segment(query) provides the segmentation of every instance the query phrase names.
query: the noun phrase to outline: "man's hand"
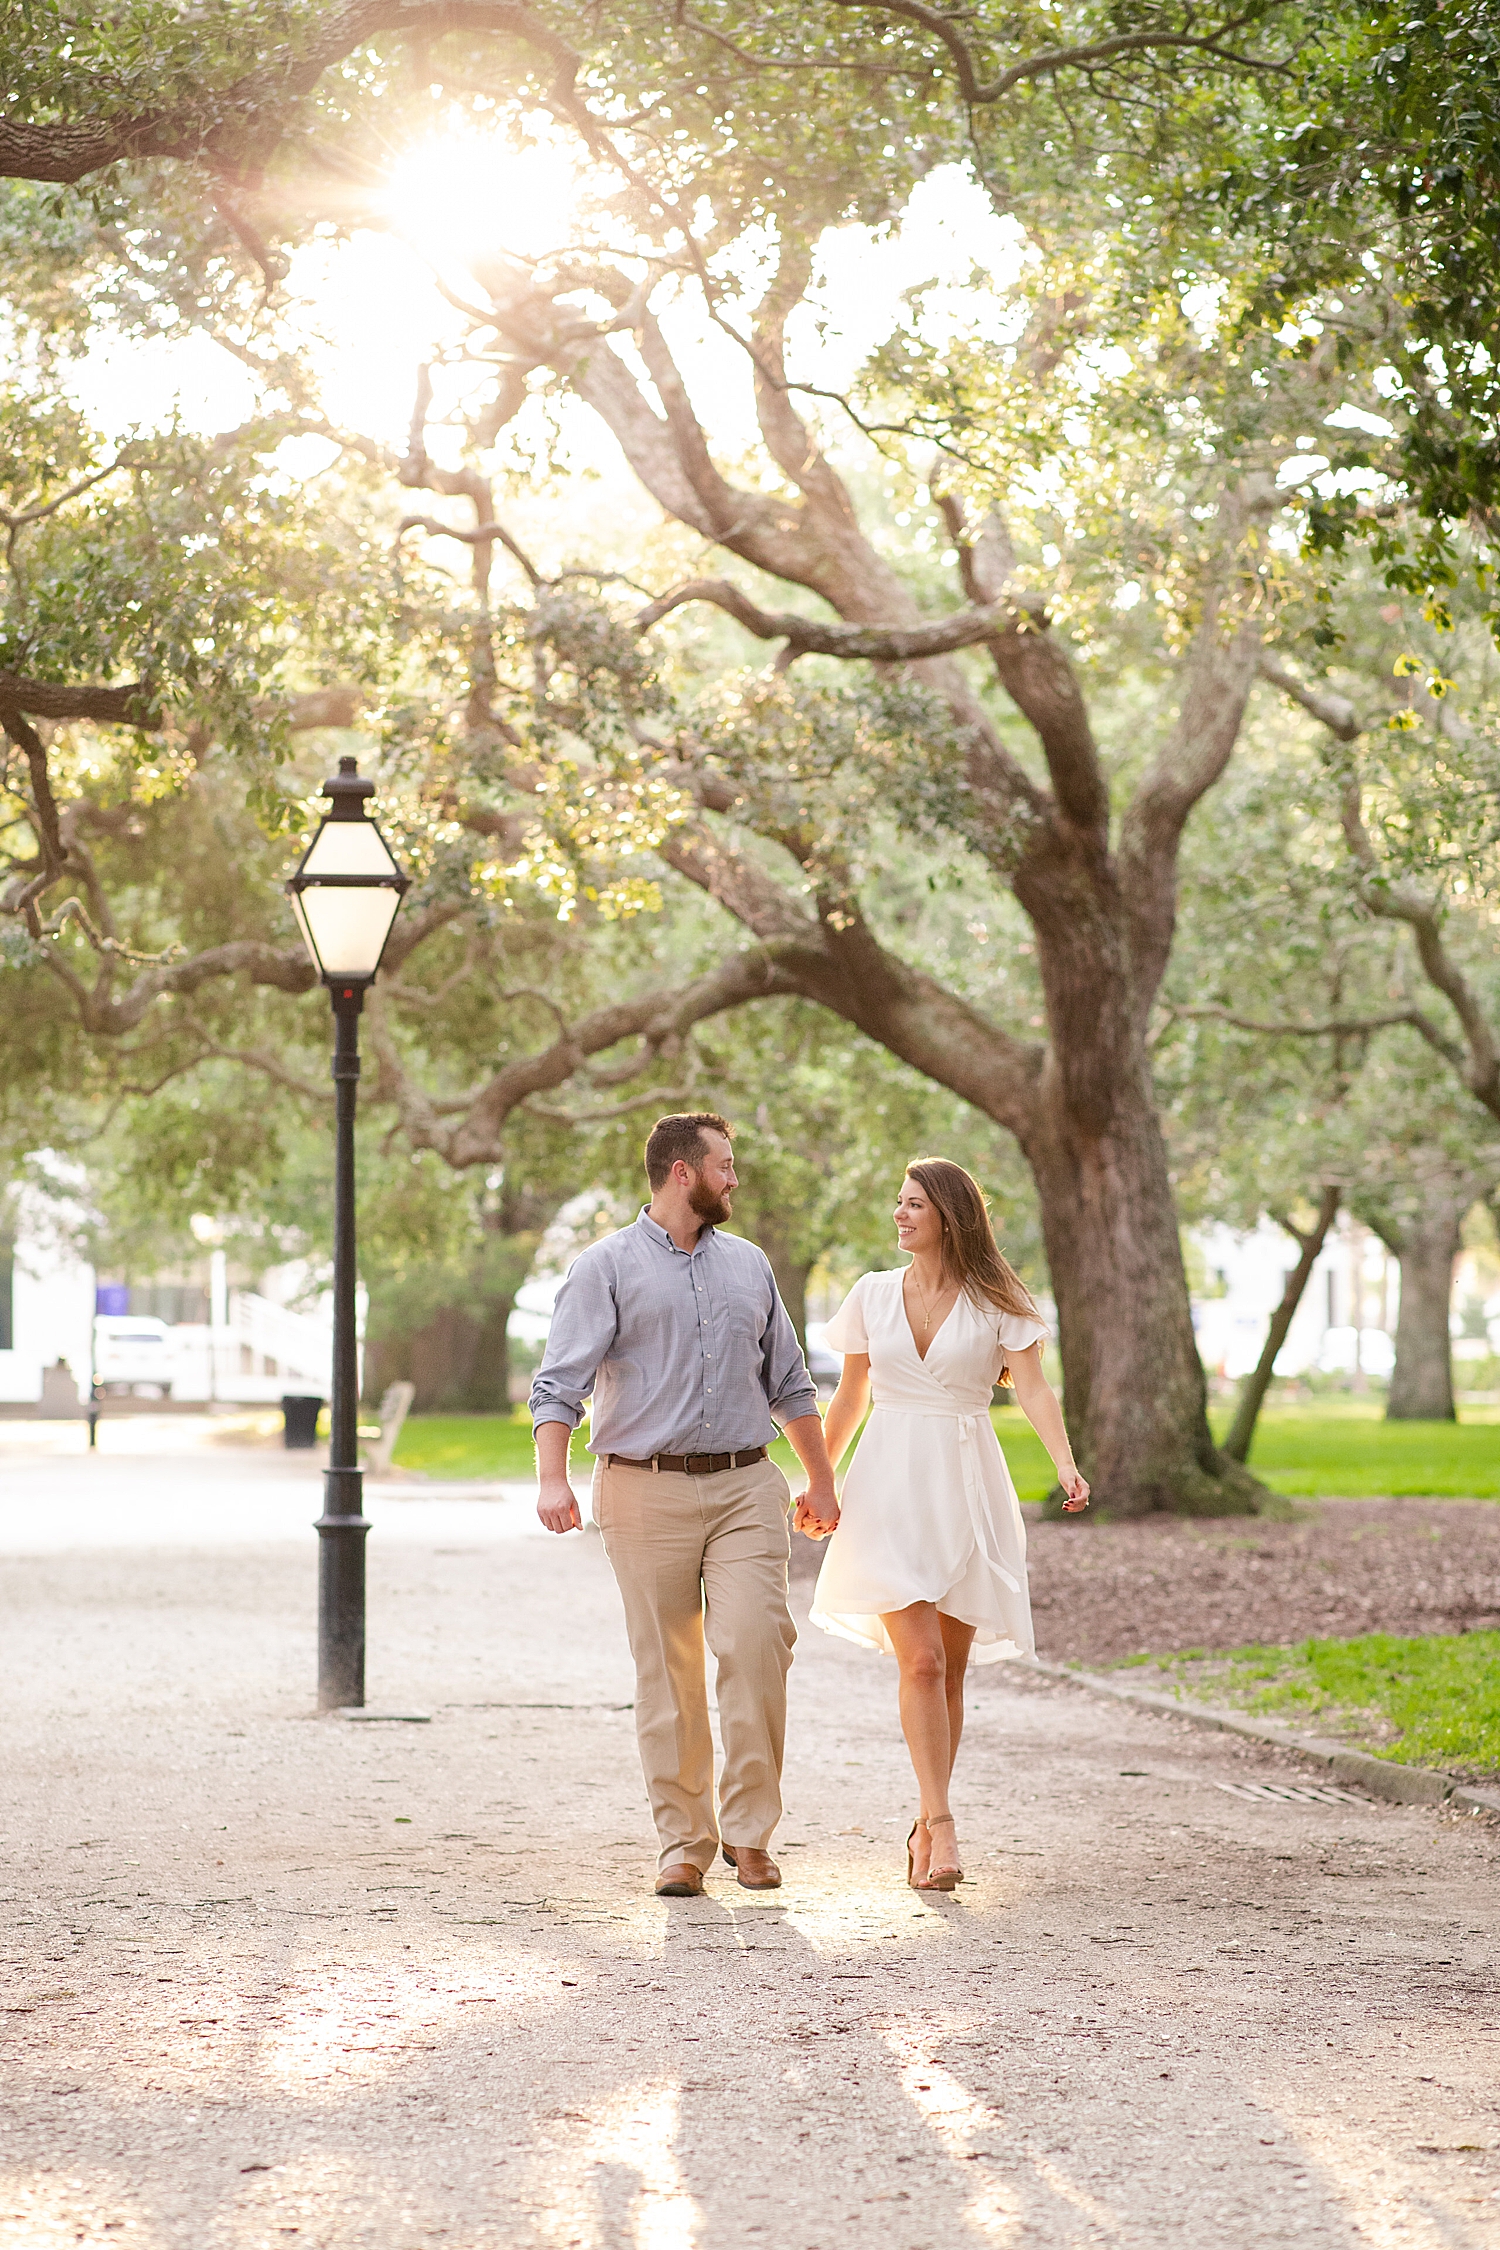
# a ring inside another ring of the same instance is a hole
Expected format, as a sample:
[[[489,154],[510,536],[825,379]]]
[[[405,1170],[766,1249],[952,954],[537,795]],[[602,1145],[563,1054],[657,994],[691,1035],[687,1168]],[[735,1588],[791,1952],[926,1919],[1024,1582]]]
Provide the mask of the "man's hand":
[[[567,1423],[545,1422],[537,1425],[535,1435],[539,1489],[538,1514],[543,1525],[551,1531],[561,1534],[581,1527],[582,1519],[568,1476],[568,1455],[572,1432]]]
[[[577,1500],[570,1483],[565,1476],[560,1480],[550,1480],[541,1486],[537,1512],[542,1523],[550,1531],[561,1534],[573,1529],[582,1529],[582,1519]]]
[[[821,1481],[811,1483],[797,1499],[793,1520],[793,1528],[816,1540],[827,1538],[837,1526],[840,1512],[831,1477],[825,1487]]]

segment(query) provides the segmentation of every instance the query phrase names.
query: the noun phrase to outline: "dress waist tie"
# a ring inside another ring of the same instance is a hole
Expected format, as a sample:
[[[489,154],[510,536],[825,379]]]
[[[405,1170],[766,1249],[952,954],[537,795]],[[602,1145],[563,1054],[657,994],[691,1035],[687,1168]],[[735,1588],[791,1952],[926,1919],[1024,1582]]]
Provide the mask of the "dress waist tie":
[[[1012,1571],[992,1552],[988,1543],[985,1502],[978,1445],[978,1435],[982,1419],[987,1425],[988,1415],[958,1414],[957,1418],[964,1489],[977,1548],[990,1569],[1018,1596],[1025,1590]]]

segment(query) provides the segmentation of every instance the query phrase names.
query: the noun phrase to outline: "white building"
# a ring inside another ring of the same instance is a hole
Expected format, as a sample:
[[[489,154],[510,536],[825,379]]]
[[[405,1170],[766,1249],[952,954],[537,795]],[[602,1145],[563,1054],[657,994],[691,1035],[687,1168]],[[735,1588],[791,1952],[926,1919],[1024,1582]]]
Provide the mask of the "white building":
[[[1277,1376],[1295,1376],[1310,1371],[1385,1376],[1391,1373],[1400,1296],[1400,1265],[1371,1230],[1342,1212],[1318,1256],[1274,1369]],[[1216,1225],[1193,1230],[1192,1243],[1206,1270],[1209,1285],[1194,1292],[1193,1316],[1201,1356],[1207,1371],[1235,1381],[1254,1369],[1298,1252],[1290,1236],[1267,1219],[1249,1235]],[[1470,1356],[1500,1349],[1500,1298],[1485,1303],[1491,1340]]]
[[[331,1395],[332,1296],[324,1290],[310,1310],[297,1310],[292,1300],[306,1294],[309,1274],[302,1265],[271,1269],[258,1291],[229,1288],[224,1252],[215,1249],[207,1260],[209,1321],[163,1323],[148,1319],[128,1320],[128,1305],[97,1313],[100,1293],[96,1271],[73,1247],[69,1229],[83,1214],[22,1188],[13,1199],[14,1240],[0,1243],[0,1406],[65,1412],[90,1395],[96,1372],[96,1343],[111,1330],[127,1326],[163,1330],[151,1370],[173,1402],[276,1404],[287,1393]],[[133,1387],[160,1395],[155,1382]],[[358,1311],[363,1330],[363,1292]]]

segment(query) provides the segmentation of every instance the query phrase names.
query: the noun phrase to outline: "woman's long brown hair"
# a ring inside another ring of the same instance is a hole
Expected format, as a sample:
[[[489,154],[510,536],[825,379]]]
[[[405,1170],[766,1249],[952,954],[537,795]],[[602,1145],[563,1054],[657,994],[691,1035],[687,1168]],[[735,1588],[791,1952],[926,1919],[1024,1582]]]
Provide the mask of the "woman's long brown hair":
[[[944,1280],[958,1285],[971,1299],[982,1299],[1000,1311],[1035,1319],[1040,1317],[1032,1297],[999,1248],[991,1224],[986,1196],[972,1176],[960,1165],[942,1158],[919,1158],[907,1163],[906,1172],[938,1211],[943,1227],[941,1258]]]

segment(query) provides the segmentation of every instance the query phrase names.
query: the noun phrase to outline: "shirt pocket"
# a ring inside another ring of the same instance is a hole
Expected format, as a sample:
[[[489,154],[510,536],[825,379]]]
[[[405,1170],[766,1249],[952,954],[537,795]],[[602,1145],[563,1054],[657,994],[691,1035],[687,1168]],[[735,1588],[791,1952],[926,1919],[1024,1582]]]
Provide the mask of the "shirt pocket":
[[[721,1293],[716,1324],[721,1330],[738,1364],[753,1356],[758,1363],[771,1311],[770,1294],[758,1283],[750,1286],[732,1286]]]

